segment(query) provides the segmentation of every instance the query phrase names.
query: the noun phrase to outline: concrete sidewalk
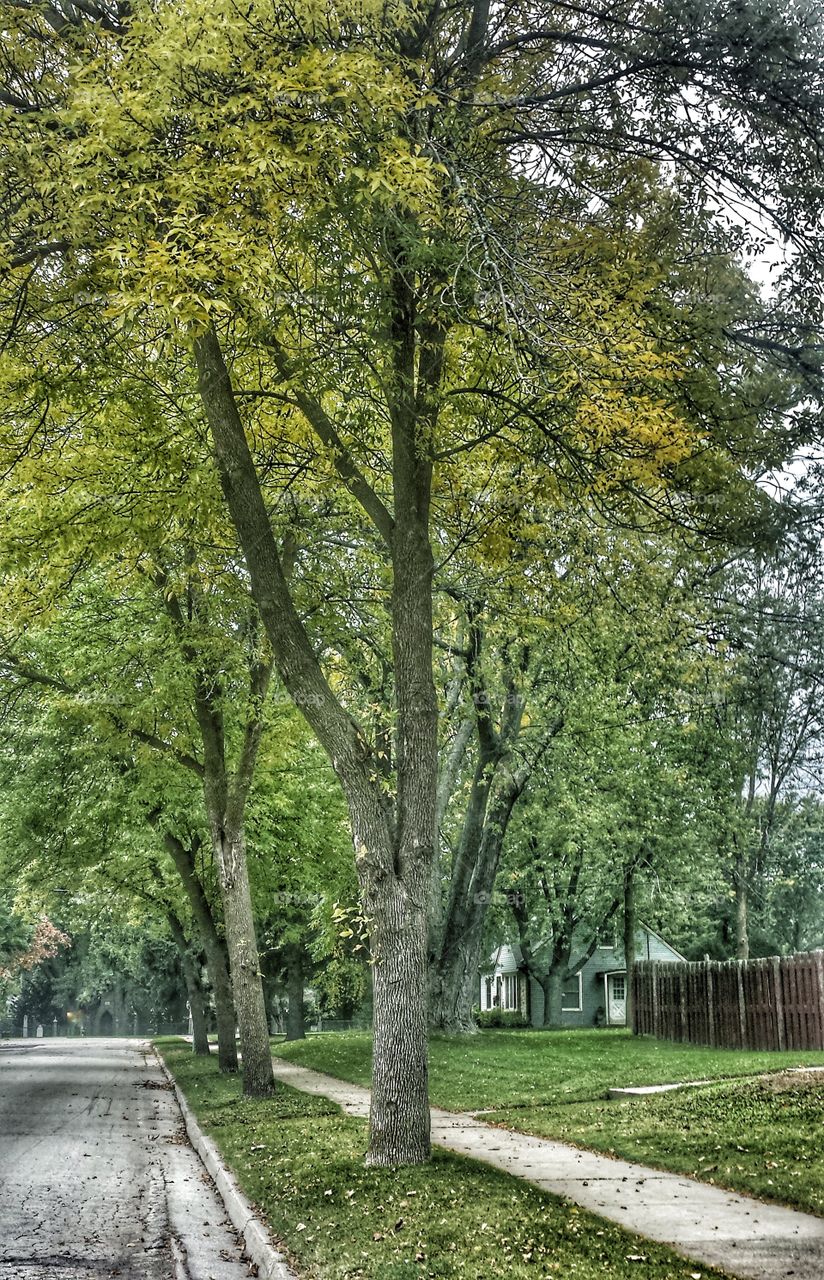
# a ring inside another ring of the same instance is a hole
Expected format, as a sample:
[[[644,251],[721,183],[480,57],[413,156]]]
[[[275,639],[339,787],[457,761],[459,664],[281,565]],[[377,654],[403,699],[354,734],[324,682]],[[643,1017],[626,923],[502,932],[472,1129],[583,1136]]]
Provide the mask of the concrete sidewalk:
[[[582,1150],[563,1143],[502,1130],[464,1114],[432,1108],[432,1139],[436,1145],[491,1165],[575,1203],[634,1232],[666,1244],[699,1263],[716,1266],[748,1280],[824,1280],[824,1219],[730,1192],[684,1177]],[[368,1117],[369,1090],[274,1058],[275,1077],[294,1088],[331,1099],[350,1115]]]

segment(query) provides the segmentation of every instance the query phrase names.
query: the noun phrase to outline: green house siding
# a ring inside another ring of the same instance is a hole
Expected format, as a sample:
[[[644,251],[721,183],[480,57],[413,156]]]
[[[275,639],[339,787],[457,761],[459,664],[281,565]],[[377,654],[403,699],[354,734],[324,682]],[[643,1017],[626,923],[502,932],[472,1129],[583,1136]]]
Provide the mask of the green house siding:
[[[605,975],[626,971],[622,944],[615,947],[598,947],[580,971],[580,995],[577,975],[565,988],[564,1005],[580,1004],[580,1008],[563,1007],[554,1021],[565,1027],[588,1027],[607,1023],[616,1024],[616,1016],[608,1016]],[[502,988],[498,985],[508,976],[521,974],[521,981],[518,985],[521,1009],[528,983],[528,1009],[532,1027],[544,1026],[543,991],[538,983],[525,975],[518,946],[503,944],[494,951],[480,979],[480,1008],[490,1008],[489,993]],[[678,961],[684,958],[649,928],[641,927],[636,934],[636,959],[652,959],[662,961]]]
[[[561,1026],[576,1027],[593,1026],[605,1021],[603,972],[624,970],[623,955],[612,948],[598,948],[580,971],[581,1009],[577,1011],[562,1008],[560,1022]],[[544,1022],[544,1004],[542,988],[530,978],[531,1022],[534,1027],[541,1027]]]

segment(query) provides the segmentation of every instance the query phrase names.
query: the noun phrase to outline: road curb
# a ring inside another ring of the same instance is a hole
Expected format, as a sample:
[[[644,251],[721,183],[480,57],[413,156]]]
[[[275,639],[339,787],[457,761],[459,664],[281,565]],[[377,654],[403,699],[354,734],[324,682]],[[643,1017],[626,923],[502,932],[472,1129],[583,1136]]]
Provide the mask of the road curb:
[[[171,1085],[181,1111],[189,1140],[211,1178],[224,1204],[228,1217],[243,1240],[245,1256],[256,1266],[260,1280],[298,1280],[295,1274],[289,1267],[283,1255],[274,1244],[268,1228],[241,1189],[219,1153],[213,1141],[203,1133],[185,1097],[159,1052],[154,1050],[161,1070]]]

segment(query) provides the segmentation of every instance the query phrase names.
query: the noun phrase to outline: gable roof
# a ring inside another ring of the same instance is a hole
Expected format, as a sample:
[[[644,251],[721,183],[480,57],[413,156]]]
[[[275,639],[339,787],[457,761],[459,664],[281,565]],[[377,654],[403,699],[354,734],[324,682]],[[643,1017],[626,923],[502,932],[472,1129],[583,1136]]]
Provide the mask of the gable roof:
[[[640,927],[650,938],[654,938],[661,946],[672,953],[674,960],[682,962],[686,962],[686,958],[679,952],[674,947],[648,926],[642,924]]]
[[[489,956],[486,962],[480,966],[480,973],[485,974],[497,971],[503,974],[519,972],[523,967],[523,958],[520,946],[516,943],[500,943]],[[662,950],[671,953],[666,957],[652,957],[660,959],[670,959],[674,961],[685,961],[685,957],[653,930],[644,924],[640,924],[636,932],[636,951],[640,950],[637,944],[639,938],[644,937],[647,954],[650,950],[649,943],[653,938]],[[600,951],[606,950],[613,954],[617,951],[622,954],[623,948],[597,947],[589,960],[594,960]],[[533,949],[538,953],[549,944],[547,939]]]

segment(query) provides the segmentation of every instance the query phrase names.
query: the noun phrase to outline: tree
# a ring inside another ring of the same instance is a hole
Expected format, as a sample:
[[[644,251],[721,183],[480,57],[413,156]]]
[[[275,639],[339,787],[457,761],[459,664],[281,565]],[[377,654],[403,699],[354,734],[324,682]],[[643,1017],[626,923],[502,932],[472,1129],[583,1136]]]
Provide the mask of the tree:
[[[718,779],[722,800],[724,854],[735,894],[735,948],[738,959],[749,958],[749,921],[751,889],[770,863],[769,849],[782,802],[809,789],[817,777],[824,729],[824,684],[820,667],[822,608],[818,554],[792,535],[771,553],[745,558],[730,567],[717,583],[718,641],[727,651],[731,674],[726,694],[715,702],[714,715],[718,735],[728,740],[722,758],[727,764],[727,778]]]
[[[70,939],[44,915],[33,926],[25,943],[16,950],[8,950],[4,946],[4,953],[0,961],[0,983],[7,984],[18,976],[35,968],[46,960],[56,956],[62,948],[70,945]],[[4,919],[6,939],[11,931],[9,927],[13,919],[13,913],[6,908]]]
[[[551,479],[561,492],[602,482],[653,486],[708,447],[708,423],[681,419],[669,397],[679,362],[643,311],[653,281],[639,262],[604,295],[602,263],[576,229],[592,173],[630,155],[675,163],[697,185],[714,178],[757,202],[801,247],[816,216],[820,67],[812,22],[739,6],[625,4],[604,13],[507,3],[498,11],[479,0],[454,10],[415,4],[283,8],[184,7],[7,14],[19,43],[3,92],[11,126],[3,157],[13,323],[20,333],[29,312],[22,291],[50,293],[65,325],[79,327],[66,303],[84,287],[131,324],[150,313],[163,350],[190,347],[222,485],[281,679],[328,753],[347,798],[375,968],[375,1039],[370,1164],[416,1162],[429,1156],[425,1003],[428,915],[436,816],[437,703],[432,669],[433,583],[448,550],[447,494],[467,489],[471,454],[476,494],[491,476],[520,489]],[[296,471],[335,493],[354,542],[372,556],[371,576],[391,644],[391,758],[335,689],[335,661],[319,651],[284,567],[278,498]],[[783,347],[799,361],[806,351],[802,315]],[[739,141],[748,128],[764,140],[757,155]]]
[[[229,917],[229,964],[212,905],[197,869],[202,842],[196,792],[176,774],[182,768],[202,785],[208,772],[210,782],[221,766],[221,757],[213,752],[209,770],[195,747],[198,695],[205,729],[210,727],[209,713],[233,731],[231,695],[211,683],[205,696],[191,665],[192,651],[183,652],[184,666],[170,659],[169,634],[139,579],[132,589],[113,596],[88,579],[66,602],[62,623],[39,638],[40,658],[30,638],[27,657],[7,649],[3,657],[11,690],[31,687],[50,692],[54,711],[38,720],[39,739],[31,748],[41,753],[56,744],[68,769],[76,766],[78,753],[72,743],[61,739],[59,720],[69,714],[76,728],[92,739],[89,749],[98,756],[91,771],[100,788],[94,796],[117,831],[117,820],[111,816],[114,795],[137,822],[156,828],[182,882],[205,947],[216,998],[219,1038],[219,1060],[223,1070],[236,1070],[234,985],[243,993],[243,976],[251,970],[251,981],[259,983],[259,967],[230,952],[235,938],[248,950],[250,930]],[[245,1006],[240,1015],[241,1044],[264,1042],[263,1065],[271,1074],[267,1025],[261,1002],[257,1028],[254,1011]],[[270,1090],[264,1071],[255,1071],[256,1057],[250,1049],[244,1069],[244,1085],[250,1092]],[[8,763],[13,772],[21,767],[20,723],[9,728],[19,737]],[[166,583],[166,607],[174,613],[176,601]],[[260,730],[259,707],[253,706],[253,734]],[[124,655],[123,665],[110,662],[112,651]],[[237,981],[230,984],[229,968],[234,959]],[[90,831],[94,832],[97,814],[88,817]],[[65,675],[65,663],[71,663],[71,679]],[[145,753],[140,767],[134,753]],[[248,795],[251,775],[243,783]],[[251,908],[248,883],[244,892]],[[166,762],[158,769],[156,755]],[[23,735],[32,740],[31,727]],[[55,712],[58,722],[55,744]]]
[[[711,793],[717,777],[705,764],[705,746],[695,722],[706,710],[706,688],[719,686],[724,664],[704,633],[710,611],[698,590],[706,562],[672,538],[606,531],[590,561],[590,581],[585,592],[581,579],[565,600],[569,611],[563,645],[551,642],[543,655],[543,678],[559,724],[525,786],[523,798],[510,826],[503,862],[503,886],[509,909],[495,920],[498,929],[515,927],[526,967],[543,991],[545,1024],[554,1026],[561,1014],[561,992],[589,958],[602,935],[622,920],[627,966],[632,966],[639,918],[654,924],[654,885],[662,885],[664,898],[686,881],[692,886],[707,878],[717,834]]]

